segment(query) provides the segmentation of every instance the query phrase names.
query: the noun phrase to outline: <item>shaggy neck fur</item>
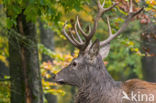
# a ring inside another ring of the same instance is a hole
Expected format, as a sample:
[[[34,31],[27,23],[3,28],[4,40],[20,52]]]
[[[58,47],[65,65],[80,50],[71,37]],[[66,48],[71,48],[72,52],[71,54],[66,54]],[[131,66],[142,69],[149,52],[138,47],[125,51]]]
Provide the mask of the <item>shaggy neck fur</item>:
[[[89,76],[88,81],[84,82],[79,89],[76,99],[76,102],[74,103],[117,103],[119,102],[115,102],[118,100],[117,99],[121,100],[120,96],[121,94],[121,85],[122,83],[114,81],[112,77],[109,74],[105,68],[104,64],[101,57],[100,56],[96,59],[98,59],[98,64],[97,62],[96,70],[98,67],[99,71],[97,71],[90,75],[90,78]],[[112,95],[117,95],[116,94],[120,97],[118,97]],[[116,100],[116,101],[114,101],[112,100]]]

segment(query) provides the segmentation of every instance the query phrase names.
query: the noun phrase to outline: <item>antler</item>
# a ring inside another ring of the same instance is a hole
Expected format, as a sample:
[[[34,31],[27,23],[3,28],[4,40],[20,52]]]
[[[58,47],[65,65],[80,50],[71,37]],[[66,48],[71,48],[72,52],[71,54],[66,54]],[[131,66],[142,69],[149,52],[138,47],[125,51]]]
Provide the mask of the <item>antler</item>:
[[[101,5],[100,0],[98,0],[97,3],[98,8],[98,12],[94,20],[94,23],[92,29],[91,28],[89,25],[89,31],[88,33],[84,32],[84,31],[81,26],[79,20],[77,16],[77,18],[74,29],[75,29],[76,36],[78,37],[78,40],[74,37],[72,33],[71,33],[70,37],[69,35],[66,31],[65,28],[67,23],[67,21],[63,27],[63,33],[65,36],[73,45],[81,50],[85,50],[85,48],[89,45],[90,41],[95,33],[97,28],[98,22],[102,15],[106,12],[110,10],[115,7],[118,3],[114,3],[111,7],[107,8],[104,8],[105,2],[105,0],[104,1]],[[84,37],[85,39],[84,41],[81,39],[77,29],[77,25],[81,33]]]
[[[76,39],[72,33],[71,33],[70,37],[69,35],[66,31],[65,29],[67,21],[63,27],[63,33],[66,37],[73,45],[81,50],[85,50],[88,45],[89,45],[90,41],[95,33],[97,28],[98,22],[102,15],[106,12],[110,10],[115,7],[118,3],[114,3],[111,7],[105,8],[104,9],[105,1],[105,0],[104,1],[101,5],[100,0],[97,0],[98,12],[94,20],[94,23],[92,29],[91,28],[89,25],[89,31],[88,33],[84,32],[84,31],[81,26],[79,20],[77,16],[77,18],[74,29],[75,29],[76,36],[78,37],[78,40]],[[112,40],[123,32],[126,28],[133,17],[140,13],[144,8],[142,8],[136,12],[133,12],[133,9],[132,0],[130,0],[130,7],[129,11],[128,16],[127,16],[125,21],[119,30],[114,34],[112,34],[111,25],[110,27],[109,17],[107,17],[107,21],[109,32],[109,37],[105,40],[101,42],[100,41],[100,46],[103,47],[110,43],[111,41]],[[83,35],[85,39],[84,42],[81,38],[77,29],[77,25],[78,27],[78,28],[82,35]]]
[[[119,30],[114,34],[112,34],[111,28],[108,16],[107,18],[107,22],[109,31],[109,37],[105,40],[101,42],[100,43],[101,48],[102,47],[106,45],[112,41],[110,40],[112,40],[116,37],[122,33],[120,32],[123,32],[125,30],[129,23],[132,19],[132,18],[141,12],[144,8],[142,8],[136,12],[133,12],[133,9],[132,0],[130,0],[130,7],[128,15],[126,18],[125,22],[124,22]]]

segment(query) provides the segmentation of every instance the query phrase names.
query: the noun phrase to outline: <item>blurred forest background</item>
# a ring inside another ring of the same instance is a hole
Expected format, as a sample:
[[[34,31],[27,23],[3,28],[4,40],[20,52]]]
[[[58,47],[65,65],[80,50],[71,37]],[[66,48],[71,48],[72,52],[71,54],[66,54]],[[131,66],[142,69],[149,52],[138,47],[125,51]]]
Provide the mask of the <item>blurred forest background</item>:
[[[76,89],[75,87],[67,86],[62,86],[57,84],[53,82],[52,78],[53,74],[57,73],[62,68],[69,64],[72,59],[77,56],[78,50],[73,47],[65,38],[62,34],[61,31],[65,21],[69,21],[68,28],[72,28],[75,22],[76,16],[78,15],[82,23],[81,25],[85,28],[87,27],[87,24],[92,24],[96,11],[96,0],[0,0],[0,103],[68,103],[72,103],[75,95]],[[143,79],[149,81],[156,82],[156,12],[156,0],[133,0],[134,11],[144,6],[145,8],[144,12],[137,16],[128,27],[125,32],[111,43],[111,50],[109,55],[104,62],[109,72],[115,80],[123,81],[132,78],[138,78]],[[101,40],[105,39],[108,35],[108,28],[106,22],[106,15],[109,15],[112,28],[113,32],[117,31],[121,24],[123,23],[125,15],[127,15],[128,7],[128,0],[106,0],[105,8],[111,6],[115,2],[119,2],[119,5],[111,11],[107,12],[100,21],[95,37],[92,39],[98,38]],[[30,102],[31,99],[34,102]]]

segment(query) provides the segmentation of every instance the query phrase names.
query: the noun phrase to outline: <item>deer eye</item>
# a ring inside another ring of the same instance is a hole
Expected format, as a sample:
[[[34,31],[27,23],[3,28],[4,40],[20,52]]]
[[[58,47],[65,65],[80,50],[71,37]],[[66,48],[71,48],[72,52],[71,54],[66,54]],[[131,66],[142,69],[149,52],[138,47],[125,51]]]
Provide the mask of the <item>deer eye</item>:
[[[72,65],[75,66],[78,64],[75,62],[73,62]]]

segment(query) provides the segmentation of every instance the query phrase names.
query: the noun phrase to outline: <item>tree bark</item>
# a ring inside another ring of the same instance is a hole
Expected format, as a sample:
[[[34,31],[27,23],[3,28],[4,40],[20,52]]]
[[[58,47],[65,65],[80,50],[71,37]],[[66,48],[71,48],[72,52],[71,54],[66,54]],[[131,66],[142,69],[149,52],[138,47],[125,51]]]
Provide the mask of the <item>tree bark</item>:
[[[40,25],[39,24],[40,32],[40,39],[42,44],[47,48],[53,51],[54,51],[54,33],[50,28],[46,28],[45,25],[46,24],[41,21],[39,21]],[[52,58],[44,54],[42,54],[42,61],[51,61],[52,63]]]
[[[41,21],[39,21],[40,25],[39,24],[40,32],[40,39],[42,44],[47,48],[53,51],[54,49],[54,32],[49,28],[44,27],[45,25],[46,24]],[[47,93],[46,95],[45,93],[46,100],[47,98],[48,103],[57,103],[57,96]],[[52,62],[54,60],[52,58],[44,54],[42,54],[42,62],[48,62],[48,61]],[[51,78],[49,79],[45,79],[48,81],[53,82],[53,79]],[[51,87],[54,88],[56,87]]]
[[[19,43],[16,38],[15,36],[10,36],[9,39],[9,64],[10,70],[11,86],[11,103],[26,103],[25,100],[25,95],[24,90],[25,92],[24,87],[25,89],[24,82],[24,78],[22,74],[23,74],[21,62],[21,57]],[[18,96],[18,100],[17,98]]]
[[[144,79],[151,82],[156,82],[156,25],[151,23],[149,24],[144,28],[146,28],[142,36],[143,43],[142,46],[144,49],[147,55],[147,53],[148,53],[152,55],[153,56],[144,56],[142,59],[142,63],[143,71]]]
[[[26,16],[22,13],[18,15],[16,22],[17,22],[17,27],[14,27],[14,30],[19,33],[18,34],[14,34],[9,37],[9,59],[10,67],[11,85],[11,103],[43,103],[42,93],[42,89],[40,71],[39,66],[38,55],[37,42],[35,25],[31,22],[27,22],[26,20]]]

